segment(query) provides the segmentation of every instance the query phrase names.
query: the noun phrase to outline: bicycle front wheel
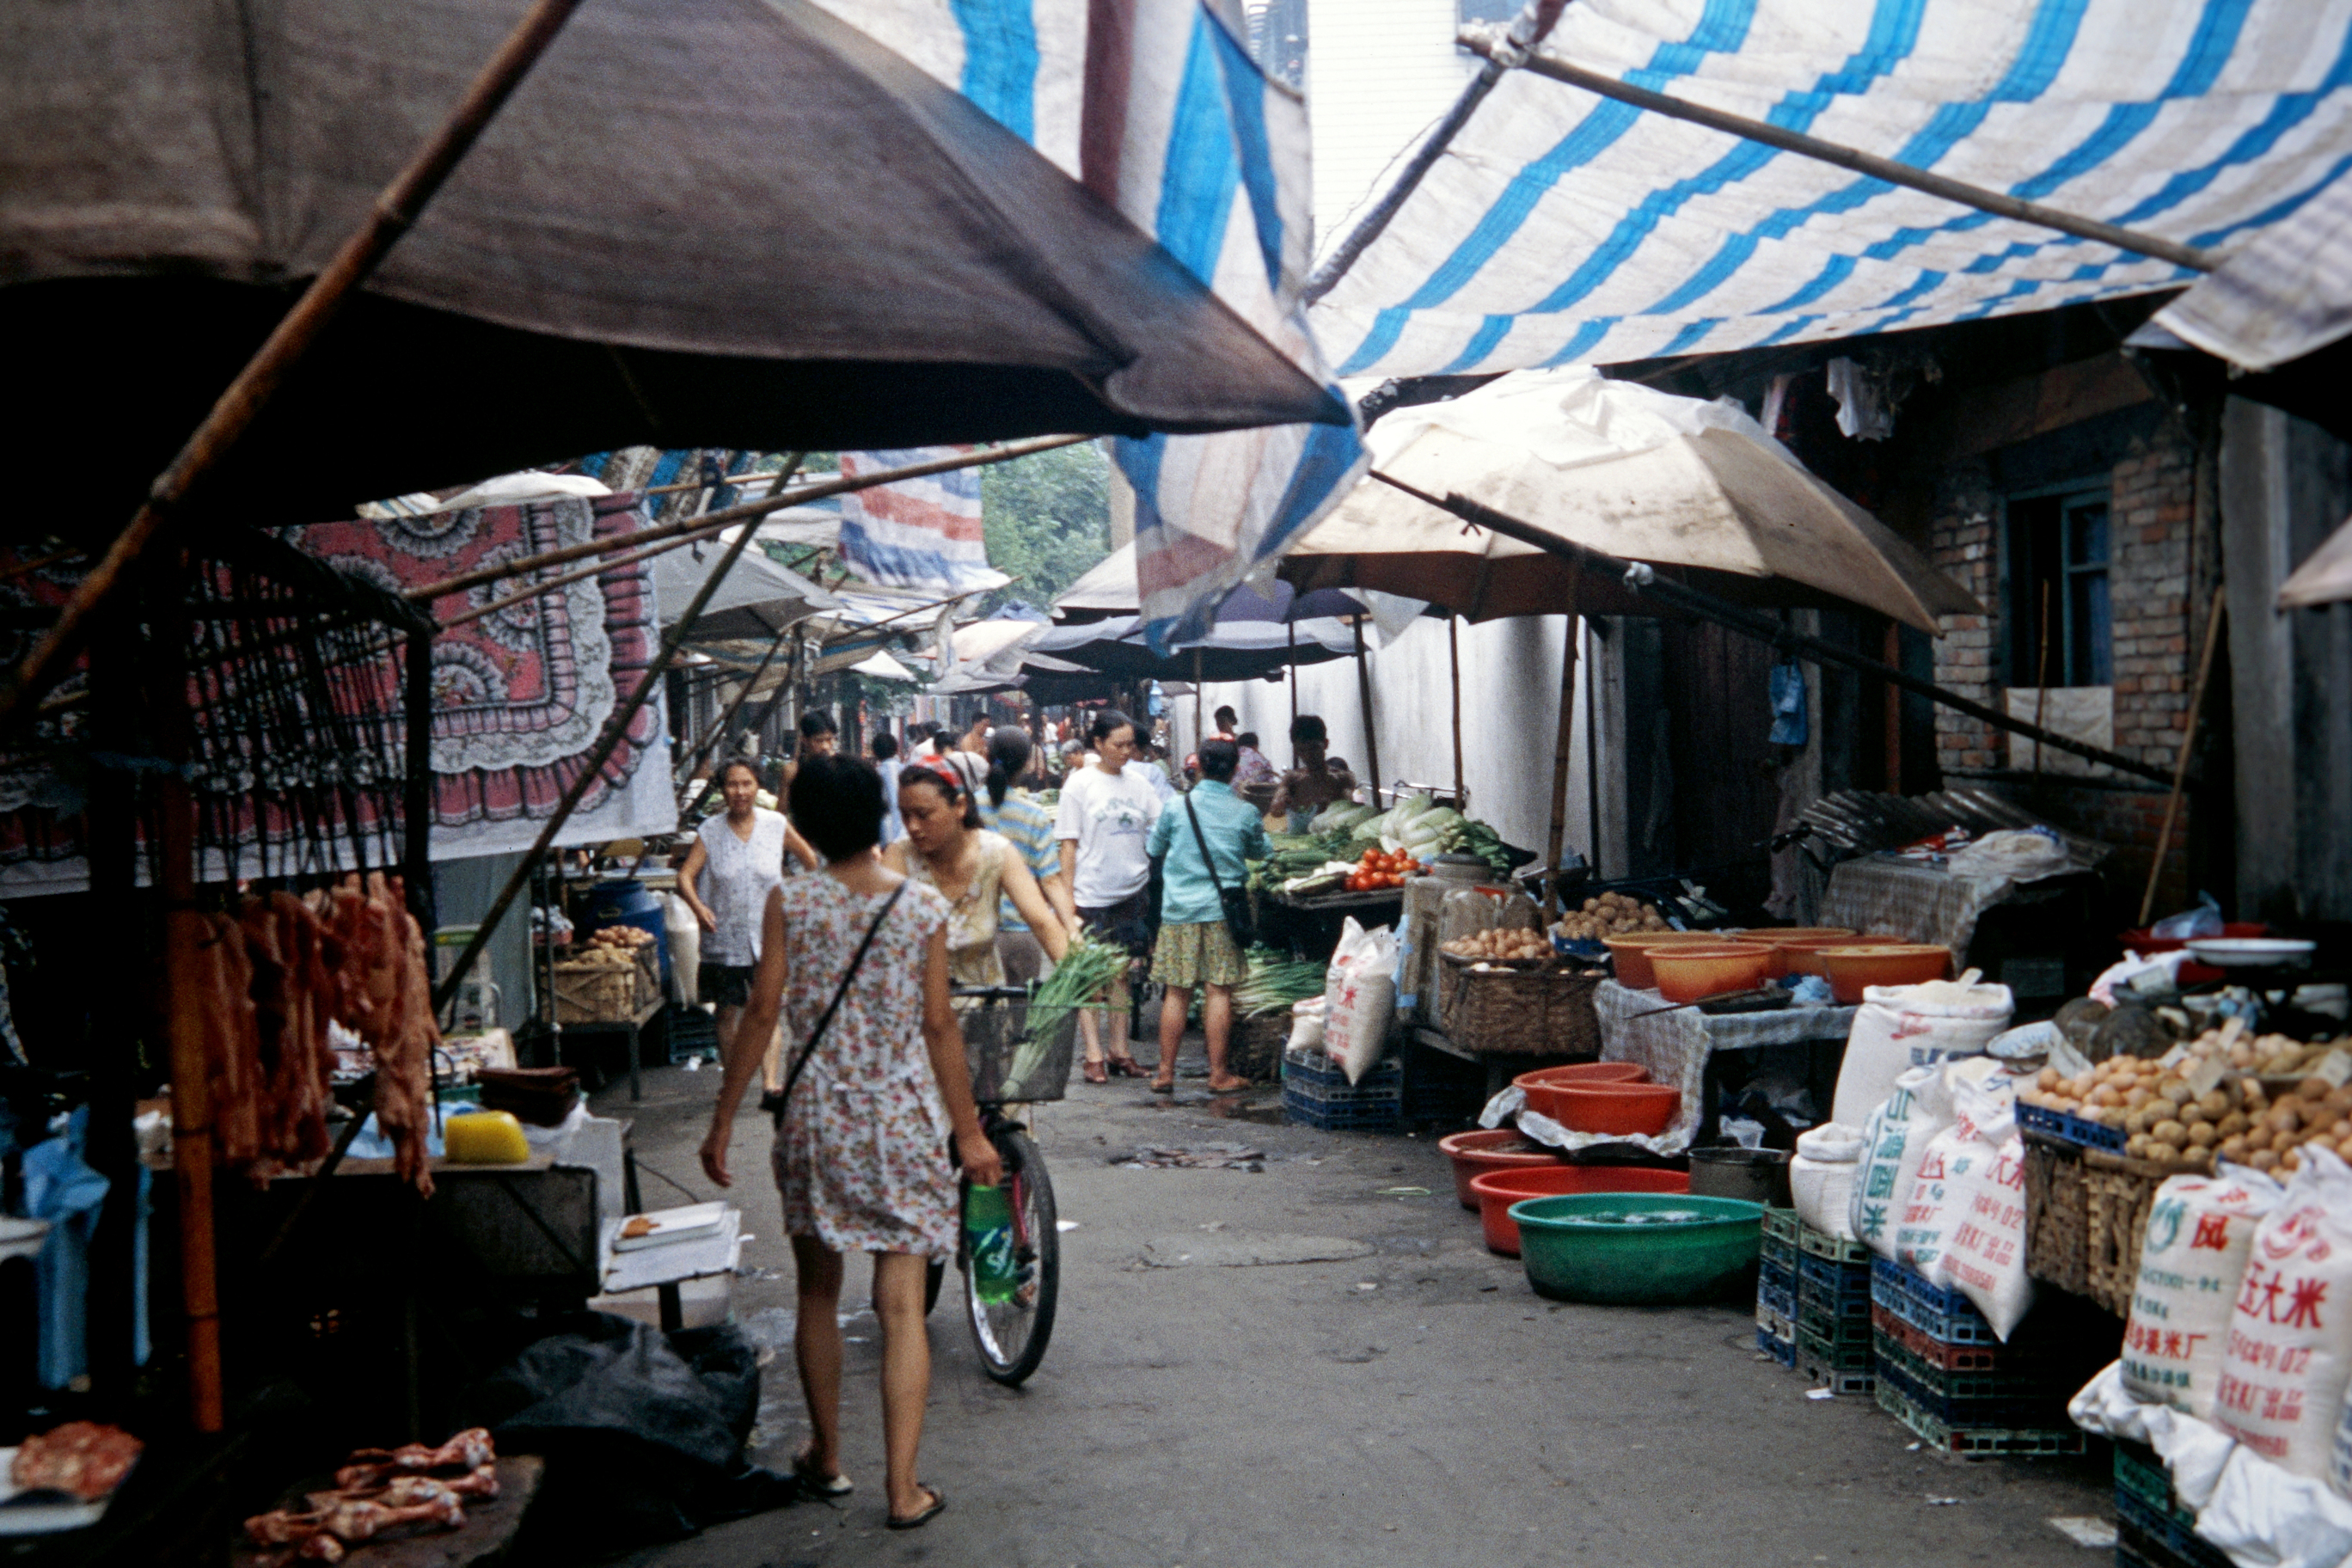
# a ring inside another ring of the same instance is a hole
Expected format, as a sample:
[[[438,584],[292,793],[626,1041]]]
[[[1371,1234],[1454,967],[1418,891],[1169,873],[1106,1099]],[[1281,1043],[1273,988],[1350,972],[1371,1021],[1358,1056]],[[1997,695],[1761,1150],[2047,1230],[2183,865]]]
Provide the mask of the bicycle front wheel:
[[[1025,1131],[1008,1126],[996,1130],[992,1138],[1003,1160],[1011,1197],[1017,1284],[1009,1300],[982,1302],[968,1261],[962,1274],[967,1313],[985,1374],[1001,1384],[1016,1387],[1033,1373],[1043,1359],[1055,1321],[1058,1286],[1058,1231],[1054,1194],[1042,1155]]]

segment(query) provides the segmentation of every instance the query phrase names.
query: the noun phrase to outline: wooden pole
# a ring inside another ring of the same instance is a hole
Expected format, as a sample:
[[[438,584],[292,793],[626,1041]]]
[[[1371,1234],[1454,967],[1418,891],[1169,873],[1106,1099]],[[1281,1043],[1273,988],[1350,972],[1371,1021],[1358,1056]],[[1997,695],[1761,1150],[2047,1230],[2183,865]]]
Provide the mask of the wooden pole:
[[[753,536],[753,531],[746,527],[730,545],[665,638],[629,697],[614,710],[556,808],[445,975],[436,983],[432,1001],[436,1016],[449,1001],[563,826],[601,772],[635,717],[659,685],[689,626],[698,616]]]
[[[2039,641],[2035,715],[2036,727],[2045,727],[2048,689],[2047,682],[2049,660],[2049,628],[2051,584],[2045,581],[2042,585],[2039,622]],[[2038,740],[2034,743],[2033,774],[2036,785],[2040,784],[2042,767],[2042,745]]]
[[[1521,64],[1528,72],[1649,111],[1734,135],[2000,216],[2068,234],[2201,272],[2211,272],[2220,259],[2210,251],[2032,203],[1879,156],[1631,85],[1613,77],[1543,57],[1528,56]],[[1481,31],[1465,30],[1456,37],[1460,47],[1494,63],[1498,48]]]
[[[1448,631],[1452,706],[1452,742],[1453,746],[1455,808],[1466,814],[1467,805],[1462,728],[1461,673],[1458,643],[1459,616],[1448,616]]]
[[[1289,717],[1294,727],[1298,716],[1298,666],[1296,658],[1296,623],[1286,623],[1286,637],[1289,653],[1288,672]]]
[[[1902,742],[1902,691],[1891,682],[1882,682],[1885,728],[1884,749],[1886,793],[1899,795],[1902,792],[1903,770]],[[1901,661],[1901,626],[1890,618],[1883,640],[1883,661],[1891,668],[1899,668]]]
[[[2187,781],[2196,735],[2223,618],[2225,599],[2219,582],[2213,588],[2212,604],[2194,689],[2178,755],[2165,816],[2137,921],[2141,928],[2148,926],[2166,855],[2168,849]]]
[[[1546,881],[1548,908],[1557,916],[1561,907],[1558,875],[1565,845],[1566,815],[1572,747],[1575,685],[1578,658],[1578,615],[1572,607],[1566,617],[1555,750]],[[1581,568],[1572,570],[1569,602],[1572,605],[1578,603]]]
[[[406,647],[404,702],[406,729],[403,862],[407,907],[430,942],[436,920],[429,847],[436,792],[432,761],[433,664],[431,639],[411,634]]]
[[[1360,705],[1366,742],[1367,763],[1371,791],[1370,803],[1377,811],[1381,805],[1381,771],[1378,753],[1372,693],[1362,629],[1362,616],[1351,618],[1360,693]]]
[[[1199,746],[1207,738],[1203,718],[1203,705],[1202,675],[1203,653],[1202,648],[1196,647],[1192,651],[1195,733],[1193,750],[1197,752]]]
[[[129,524],[91,568],[0,694],[0,721],[45,692],[53,668],[75,642],[92,610],[119,586],[127,570],[186,500],[195,484],[234,448],[339,312],[407,230],[571,16],[581,0],[536,0],[474,80],[449,116],[377,197],[368,215],[235,378],[163,473]]]

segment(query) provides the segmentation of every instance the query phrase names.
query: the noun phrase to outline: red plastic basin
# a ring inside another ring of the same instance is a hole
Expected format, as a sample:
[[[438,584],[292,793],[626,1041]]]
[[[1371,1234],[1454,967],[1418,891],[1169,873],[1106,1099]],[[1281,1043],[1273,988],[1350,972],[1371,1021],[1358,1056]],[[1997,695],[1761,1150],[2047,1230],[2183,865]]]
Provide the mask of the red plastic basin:
[[[1555,1088],[1553,1091],[1558,1110],[1553,1119],[1570,1131],[1618,1135],[1655,1135],[1665,1131],[1679,1109],[1681,1095],[1677,1087],[1651,1084],[1601,1084]]]
[[[1486,1247],[1499,1255],[1517,1258],[1519,1254],[1519,1232],[1508,1211],[1513,1205],[1528,1198],[1581,1193],[1612,1192],[1688,1193],[1688,1173],[1648,1167],[1563,1164],[1548,1169],[1496,1172],[1479,1176],[1471,1184],[1476,1197]]]
[[[1453,1163],[1457,1195],[1463,1206],[1475,1211],[1480,1206],[1470,1184],[1480,1175],[1554,1167],[1564,1163],[1561,1154],[1534,1143],[1511,1126],[1496,1129],[1458,1132],[1441,1139],[1438,1146]]]
[[[1539,1069],[1517,1076],[1512,1082],[1524,1092],[1528,1109],[1558,1120],[1557,1089],[1579,1084],[1642,1083],[1649,1081],[1648,1068],[1631,1062],[1588,1062]]]

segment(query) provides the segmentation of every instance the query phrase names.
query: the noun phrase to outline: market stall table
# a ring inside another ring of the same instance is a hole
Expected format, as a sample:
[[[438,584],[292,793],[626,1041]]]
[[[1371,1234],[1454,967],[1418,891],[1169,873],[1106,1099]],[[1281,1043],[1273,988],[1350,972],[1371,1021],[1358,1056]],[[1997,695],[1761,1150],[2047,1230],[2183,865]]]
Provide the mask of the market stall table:
[[[1682,1103],[1662,1141],[1679,1147],[1701,1142],[1716,1131],[1713,1106],[1718,1078],[1717,1054],[1799,1045],[1813,1047],[1813,1077],[1818,1078],[1824,1057],[1832,1080],[1858,1008],[1848,1006],[1787,1007],[1777,1011],[1708,1015],[1693,1006],[1673,1007],[1654,990],[1634,990],[1608,979],[1599,984],[1593,999],[1601,1034],[1601,1060],[1637,1062],[1648,1069],[1654,1081],[1680,1088]],[[1822,1096],[1822,1120],[1826,1120],[1827,1096]]]
[[[1976,966],[1995,982],[2009,984],[2020,1001],[2079,994],[2088,978],[2071,972],[2098,966],[2100,948],[2094,920],[2100,883],[2095,874],[2076,867],[2023,883],[2005,877],[1975,877],[1955,872],[1947,866],[1890,854],[1875,854],[1843,862],[1833,868],[1822,909],[1822,923],[1948,947],[1958,968]]]
[[[1398,927],[1402,918],[1404,896],[1401,888],[1355,892],[1343,892],[1298,898],[1272,891],[1258,894],[1259,940],[1267,946],[1287,948],[1301,958],[1328,960],[1336,949],[1346,919],[1352,917],[1367,931],[1382,926]]]

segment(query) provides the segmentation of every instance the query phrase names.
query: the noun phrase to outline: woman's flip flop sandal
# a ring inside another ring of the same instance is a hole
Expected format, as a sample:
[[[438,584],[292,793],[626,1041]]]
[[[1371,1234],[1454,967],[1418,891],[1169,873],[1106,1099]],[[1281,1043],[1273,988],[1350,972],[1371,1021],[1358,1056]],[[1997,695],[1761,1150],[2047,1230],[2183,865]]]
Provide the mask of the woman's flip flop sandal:
[[[847,1496],[854,1491],[854,1483],[844,1475],[837,1474],[828,1477],[818,1474],[810,1468],[807,1455],[804,1451],[794,1455],[792,1463],[793,1473],[803,1487],[820,1498],[835,1499]]]
[[[948,1504],[944,1493],[936,1489],[926,1486],[922,1489],[931,1499],[929,1505],[913,1515],[903,1518],[894,1515],[886,1518],[887,1527],[893,1531],[908,1531],[922,1527],[941,1512]]]

